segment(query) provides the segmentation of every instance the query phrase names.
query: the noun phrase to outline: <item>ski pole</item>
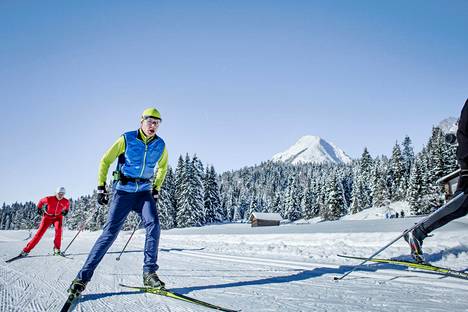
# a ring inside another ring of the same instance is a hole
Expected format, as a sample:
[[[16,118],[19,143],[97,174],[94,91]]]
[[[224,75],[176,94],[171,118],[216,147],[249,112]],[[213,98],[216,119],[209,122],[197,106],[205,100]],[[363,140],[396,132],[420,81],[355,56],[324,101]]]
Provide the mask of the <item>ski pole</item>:
[[[428,216],[424,218],[411,227],[405,230],[404,232],[389,243],[381,248],[373,254],[364,260],[359,264],[354,266],[351,270],[347,272],[340,277],[334,277],[334,280],[338,281],[343,279],[347,276],[353,272],[359,267],[363,265],[400,239],[402,237],[423,223],[429,218],[443,210],[452,205],[461,205],[464,201],[466,197],[465,193],[460,193],[460,194],[451,199],[451,200],[441,207]]]
[[[91,214],[89,218],[83,223],[81,225],[78,231],[71,241],[70,242],[62,253],[63,254],[65,255],[66,252],[69,248],[80,233],[81,232],[83,231],[85,227],[88,223],[94,216],[94,212],[93,214]]]
[[[120,259],[126,248],[133,236],[136,231],[139,227],[142,221],[141,219],[140,222],[136,225],[131,234],[125,245],[119,255],[116,259],[116,261],[120,261]]]

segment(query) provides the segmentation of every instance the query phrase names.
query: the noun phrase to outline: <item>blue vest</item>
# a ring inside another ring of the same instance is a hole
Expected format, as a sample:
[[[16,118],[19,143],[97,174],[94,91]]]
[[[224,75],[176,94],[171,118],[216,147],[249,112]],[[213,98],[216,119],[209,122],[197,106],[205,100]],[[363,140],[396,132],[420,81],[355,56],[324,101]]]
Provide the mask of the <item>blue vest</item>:
[[[158,137],[155,138],[145,145],[144,141],[139,136],[139,130],[124,133],[123,135],[125,142],[125,150],[124,157],[119,157],[119,161],[117,170],[126,177],[146,179],[153,179],[154,175],[154,170],[158,162],[161,157],[165,147],[165,143],[162,138]],[[152,189],[152,181],[144,182],[128,182],[124,185],[119,181],[116,186],[116,189],[128,192],[133,192],[148,191]]]

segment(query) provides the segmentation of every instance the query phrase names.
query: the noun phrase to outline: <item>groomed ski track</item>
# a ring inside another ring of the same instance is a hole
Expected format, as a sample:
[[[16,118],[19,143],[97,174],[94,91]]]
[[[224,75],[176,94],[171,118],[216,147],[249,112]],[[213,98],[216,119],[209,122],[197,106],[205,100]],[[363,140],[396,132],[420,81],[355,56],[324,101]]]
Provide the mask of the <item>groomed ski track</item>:
[[[170,231],[162,235],[159,258],[159,274],[170,289],[211,303],[245,311],[406,311],[417,309],[428,311],[467,311],[468,301],[466,297],[468,282],[443,275],[406,269],[390,265],[372,264],[355,272],[344,280],[336,282],[333,277],[342,274],[358,261],[338,259],[327,255],[340,251],[365,253],[374,248],[373,236],[361,236],[363,246],[343,246],[337,235],[333,235],[336,247],[324,245],[318,246],[325,256],[321,259],[299,260],[295,255],[245,255],[250,249],[224,241],[224,237],[189,235],[171,235]],[[28,258],[9,263],[0,262],[0,312],[18,311],[59,311],[66,298],[66,289],[83,263],[92,245],[100,232],[85,232],[70,250],[73,259],[49,256],[54,231],[49,231]],[[129,249],[118,262],[114,259],[130,234],[123,231],[101,264],[74,311],[211,311],[206,308],[151,294],[140,293],[119,287],[119,283],[141,285],[141,267],[143,258],[144,232],[139,230]],[[3,240],[0,232],[0,258],[5,259],[13,255],[24,246],[25,231],[7,232],[8,240]],[[391,252],[398,256],[406,246],[398,245]],[[263,240],[267,246],[271,238],[267,236],[251,238]],[[64,243],[73,236],[75,232],[65,232]],[[455,232],[441,235],[443,239],[460,234]],[[467,253],[463,251],[458,254],[462,262]],[[215,249],[206,239],[218,242]],[[318,238],[310,235],[311,240]]]

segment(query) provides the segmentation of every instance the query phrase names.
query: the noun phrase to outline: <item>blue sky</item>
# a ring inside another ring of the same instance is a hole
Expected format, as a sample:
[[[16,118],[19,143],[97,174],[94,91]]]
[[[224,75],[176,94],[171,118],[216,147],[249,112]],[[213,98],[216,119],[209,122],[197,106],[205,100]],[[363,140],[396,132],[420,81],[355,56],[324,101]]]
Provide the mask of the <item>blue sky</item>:
[[[167,143],[171,164],[175,164],[178,154],[197,153],[204,163],[213,164],[218,172],[260,163],[290,146],[304,134],[318,135],[335,143],[354,158],[367,146],[373,155],[390,154],[395,141],[409,135],[418,151],[426,141],[432,125],[449,116],[457,116],[468,94],[468,34],[468,1],[448,1],[102,1],[0,1],[0,102],[2,107],[0,168],[3,175],[0,191],[0,202],[34,200],[52,193],[58,185],[65,185],[72,197],[91,193],[96,186],[97,167],[102,154],[122,132],[138,128],[140,114],[145,107],[156,106],[164,117],[159,133]]]

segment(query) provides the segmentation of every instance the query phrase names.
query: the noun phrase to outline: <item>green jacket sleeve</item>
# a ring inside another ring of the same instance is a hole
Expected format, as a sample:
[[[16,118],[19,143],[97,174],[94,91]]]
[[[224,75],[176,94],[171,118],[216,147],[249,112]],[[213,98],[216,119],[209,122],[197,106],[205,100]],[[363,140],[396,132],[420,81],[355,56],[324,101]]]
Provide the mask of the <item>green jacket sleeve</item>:
[[[107,178],[108,170],[110,166],[115,160],[119,155],[125,152],[125,141],[123,135],[117,139],[117,140],[105,153],[101,159],[98,174],[98,186],[103,186],[105,183]]]
[[[168,155],[166,147],[165,146],[162,154],[158,162],[158,164],[156,170],[156,176],[153,183],[153,187],[157,189],[159,191],[161,188],[165,178],[167,172],[168,162]]]

